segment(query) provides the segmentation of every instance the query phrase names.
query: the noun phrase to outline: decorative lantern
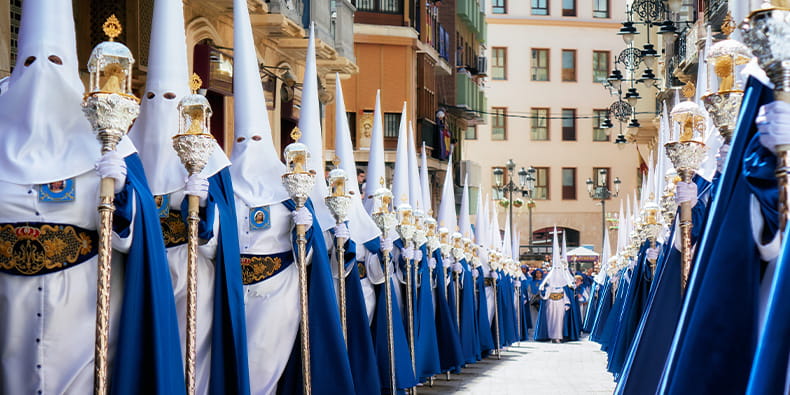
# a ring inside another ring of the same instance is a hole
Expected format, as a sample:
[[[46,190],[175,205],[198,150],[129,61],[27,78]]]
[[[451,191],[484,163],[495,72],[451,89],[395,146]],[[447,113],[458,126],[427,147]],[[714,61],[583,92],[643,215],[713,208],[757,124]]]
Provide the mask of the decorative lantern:
[[[346,221],[351,204],[351,197],[348,192],[346,186],[348,179],[346,172],[339,166],[340,162],[337,156],[333,162],[335,168],[329,172],[327,181],[330,189],[330,195],[325,198],[326,204],[338,224],[342,223]]]
[[[123,43],[113,41],[122,33],[122,26],[115,15],[111,15],[102,27],[109,40],[98,44],[91,53],[88,63],[88,70],[90,74],[89,83],[89,93],[121,94],[137,100],[132,94],[132,67],[135,61],[131,51]]]

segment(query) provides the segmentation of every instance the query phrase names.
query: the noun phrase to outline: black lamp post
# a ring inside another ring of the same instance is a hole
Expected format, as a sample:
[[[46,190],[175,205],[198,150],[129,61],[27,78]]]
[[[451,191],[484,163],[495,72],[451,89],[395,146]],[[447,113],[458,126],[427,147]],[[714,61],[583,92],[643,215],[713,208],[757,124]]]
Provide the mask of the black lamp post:
[[[602,208],[602,249],[606,232],[606,214],[605,203],[608,199],[619,196],[621,180],[615,176],[614,182],[614,191],[609,190],[606,182],[608,173],[606,169],[600,169],[598,176],[597,185],[594,185],[593,179],[589,178],[586,181],[587,188],[589,196],[594,200],[600,200]]]
[[[511,158],[505,164],[508,174],[508,182],[504,184],[504,175],[505,171],[501,168],[496,168],[493,170],[494,182],[495,182],[494,191],[495,196],[504,196],[507,192],[509,201],[509,211],[510,233],[512,238],[514,234],[513,207],[513,192],[519,192],[524,196],[529,196],[529,202],[527,202],[529,213],[529,233],[530,247],[532,244],[532,208],[534,205],[532,201],[532,193],[535,187],[535,176],[536,171],[532,166],[528,170],[522,167],[516,174],[518,176],[517,183],[513,181],[516,164]]]

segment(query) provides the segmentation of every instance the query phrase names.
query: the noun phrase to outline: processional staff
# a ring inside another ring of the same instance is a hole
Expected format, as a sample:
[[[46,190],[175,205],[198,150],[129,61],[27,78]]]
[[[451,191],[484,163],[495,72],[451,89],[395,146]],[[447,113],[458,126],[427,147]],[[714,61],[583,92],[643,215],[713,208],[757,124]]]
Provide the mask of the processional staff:
[[[179,117],[179,133],[173,137],[173,147],[190,177],[200,173],[206,165],[216,145],[215,139],[210,132],[210,119],[213,112],[207,98],[196,93],[202,84],[202,80],[194,74],[189,82],[192,93],[182,98],[178,105]],[[196,394],[196,341],[197,319],[197,270],[198,246],[199,242],[198,233],[200,197],[195,195],[187,195],[188,208],[187,223],[188,227],[187,250],[187,275],[185,380],[188,394]]]
[[[336,221],[338,227],[343,226],[347,220],[348,214],[351,204],[351,198],[347,191],[346,184],[348,181],[347,173],[339,166],[340,162],[339,158],[335,158],[334,162],[335,168],[329,172],[328,179],[330,190],[330,195],[325,198],[326,204]],[[347,345],[348,341],[347,328],[347,314],[345,280],[346,273],[345,266],[345,252],[344,245],[348,239],[348,235],[335,233],[338,277],[338,292],[341,324],[343,335]]]
[[[92,51],[88,65],[90,74],[89,91],[82,103],[84,113],[101,143],[101,151],[103,155],[116,151],[117,146],[139,113],[139,99],[132,94],[132,67],[134,60],[131,52],[125,45],[114,41],[122,31],[122,27],[115,15],[111,15],[103,25],[103,31],[110,40],[99,44]],[[94,373],[94,394],[107,394],[107,384],[109,332],[112,239],[115,185],[115,179],[107,177],[101,180],[98,210],[100,218],[98,256],[97,300]]]
[[[413,289],[414,279],[413,275],[414,257],[415,249],[412,247],[416,230],[412,207],[407,204],[402,204],[397,208],[398,222],[396,229],[404,245],[404,250],[411,250],[411,255],[404,256],[406,272],[406,299],[408,340],[410,352],[412,368],[416,372],[415,346],[414,329],[414,310]],[[412,393],[416,393],[416,389],[412,388]]]

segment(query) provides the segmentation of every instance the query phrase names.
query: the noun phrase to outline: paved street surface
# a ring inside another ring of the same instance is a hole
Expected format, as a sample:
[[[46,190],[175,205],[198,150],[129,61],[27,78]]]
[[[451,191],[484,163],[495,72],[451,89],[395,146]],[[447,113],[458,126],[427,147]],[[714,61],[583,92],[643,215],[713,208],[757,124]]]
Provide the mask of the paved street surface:
[[[599,350],[599,344],[588,341],[585,337],[582,341],[557,344],[542,342],[524,342],[503,352],[501,360],[489,358],[464,368],[461,374],[452,375],[449,382],[443,376],[437,378],[432,389],[426,386],[418,388],[418,395],[427,394],[472,394],[476,395],[545,394],[557,395],[572,394],[611,394],[615,387],[611,374],[606,371],[606,354]]]

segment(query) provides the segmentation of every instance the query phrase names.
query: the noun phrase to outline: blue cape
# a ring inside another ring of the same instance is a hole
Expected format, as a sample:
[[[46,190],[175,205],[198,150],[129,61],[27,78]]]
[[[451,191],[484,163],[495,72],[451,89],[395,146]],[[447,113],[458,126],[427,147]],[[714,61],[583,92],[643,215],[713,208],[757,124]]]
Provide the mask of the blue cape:
[[[437,262],[434,272],[436,279],[436,303],[435,318],[438,340],[440,360],[440,367],[443,372],[459,372],[463,362],[463,357],[460,340],[456,324],[452,317],[451,311],[455,308],[449,304],[446,293],[445,271],[442,264],[443,262],[440,249],[433,251],[433,255]]]
[[[476,322],[474,303],[474,284],[471,272],[465,258],[460,261],[463,271],[461,279],[462,286],[459,297],[460,299],[460,337],[465,363],[476,363],[480,358],[479,349],[480,349],[478,336],[476,329],[475,320]]]
[[[424,258],[419,263],[417,276],[420,280],[416,301],[415,328],[416,375],[421,382],[426,380],[430,377],[441,373],[438,340],[435,318],[435,310],[432,289],[432,277],[429,265],[429,257],[426,244],[420,247]]]
[[[357,248],[366,248],[362,246],[358,246],[350,239],[346,241],[345,266],[351,269],[345,280],[346,296],[347,346],[352,375],[354,381],[355,393],[359,395],[377,393],[381,389],[381,384],[377,369],[369,368],[377,364],[376,356],[368,318],[365,300],[356,259]]]
[[[570,301],[570,309],[565,312],[563,335],[567,341],[578,341],[580,337],[582,324],[579,304],[575,297],[575,291],[568,286],[565,286],[564,289],[566,296]]]
[[[752,194],[760,200],[767,231],[762,238],[770,240],[777,229],[777,188],[774,173],[775,157],[760,145],[754,122],[759,106],[773,101],[773,92],[751,77],[747,83],[738,122],[727,161],[711,207],[711,214],[699,245],[680,317],[661,382],[661,390],[670,393],[742,393],[746,390],[757,341],[758,294],[762,263],[759,254],[750,234],[750,201]],[[738,284],[737,292],[732,292],[732,284]],[[727,380],[722,380],[721,372],[726,372]]]
[[[488,309],[486,291],[485,280],[482,267],[475,269],[479,272],[476,281],[476,286],[478,290],[477,299],[477,328],[479,339],[481,357],[487,356],[490,350],[494,349],[494,342],[491,331],[491,324],[488,317]]]
[[[321,229],[314,213],[312,202],[308,200],[306,206],[313,214],[313,224],[307,233],[307,243],[308,251],[312,248],[312,260],[308,272],[308,283],[309,333],[312,392],[316,394],[352,394],[355,390],[348,354],[343,337],[333,280],[328,260],[329,256]],[[302,386],[300,334],[297,334],[291,356],[276,391],[283,394],[302,394]],[[295,205],[291,199],[282,203],[290,210],[295,210]],[[295,230],[293,237],[294,243],[292,250],[297,251]],[[300,314],[297,310],[293,314]]]
[[[148,185],[142,165],[136,153],[125,158],[127,173],[126,185],[120,194],[116,195],[116,218],[133,218],[133,242],[124,265],[124,291],[116,349],[111,374],[111,390],[113,394],[134,394],[147,393],[170,394],[185,394],[185,388],[178,325],[173,292],[158,212]],[[129,228],[121,236],[128,236]]]

